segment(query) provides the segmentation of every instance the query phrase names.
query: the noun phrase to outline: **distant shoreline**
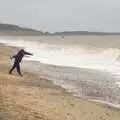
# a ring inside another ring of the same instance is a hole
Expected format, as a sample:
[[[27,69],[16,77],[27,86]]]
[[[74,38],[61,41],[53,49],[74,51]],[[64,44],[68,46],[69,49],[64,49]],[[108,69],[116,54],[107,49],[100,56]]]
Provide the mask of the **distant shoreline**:
[[[56,36],[58,35],[63,37],[64,39],[64,36],[73,36],[88,35],[120,35],[120,32],[99,32],[91,31],[93,32],[89,31],[64,31],[51,33],[47,31],[45,32],[38,30],[36,30],[32,28],[21,27],[17,25],[9,24],[4,24],[0,23],[0,35],[10,35],[17,36],[21,35],[26,36]]]

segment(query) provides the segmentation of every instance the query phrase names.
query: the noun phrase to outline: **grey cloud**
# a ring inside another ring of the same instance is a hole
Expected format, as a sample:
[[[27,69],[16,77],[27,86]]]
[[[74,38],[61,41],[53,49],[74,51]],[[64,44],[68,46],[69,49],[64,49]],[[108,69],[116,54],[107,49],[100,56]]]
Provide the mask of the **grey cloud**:
[[[7,23],[16,24],[28,27],[32,27],[38,29],[46,31],[52,31],[73,30],[77,30],[104,31],[120,31],[120,25],[119,20],[120,22],[120,17],[119,13],[120,9],[119,7],[120,5],[120,1],[118,0],[0,0],[0,21],[3,22]]]

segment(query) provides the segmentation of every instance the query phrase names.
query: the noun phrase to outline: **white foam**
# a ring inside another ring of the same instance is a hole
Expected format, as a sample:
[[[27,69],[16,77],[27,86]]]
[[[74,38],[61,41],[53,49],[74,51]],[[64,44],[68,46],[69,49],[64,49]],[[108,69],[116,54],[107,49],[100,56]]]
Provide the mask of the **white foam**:
[[[101,100],[89,99],[91,101],[101,103],[108,105],[115,108],[120,108],[120,104],[114,103],[115,104],[105,101]]]
[[[120,54],[120,50],[116,48],[112,49],[114,48],[105,49],[99,48],[99,49],[91,47],[86,46],[74,45],[59,45],[46,43],[42,43],[38,41],[32,41],[26,40],[26,41],[21,37],[16,40],[1,39],[0,42],[12,46],[25,47],[26,50],[33,53],[35,55],[32,57],[28,57],[24,59],[26,60],[30,60],[39,61],[43,63],[56,65],[65,66],[76,67],[85,68],[96,69],[104,71],[109,72],[117,77],[117,78],[120,77],[120,63],[116,60],[118,59]]]
[[[120,86],[120,82],[116,82],[116,83],[118,86],[119,88]]]

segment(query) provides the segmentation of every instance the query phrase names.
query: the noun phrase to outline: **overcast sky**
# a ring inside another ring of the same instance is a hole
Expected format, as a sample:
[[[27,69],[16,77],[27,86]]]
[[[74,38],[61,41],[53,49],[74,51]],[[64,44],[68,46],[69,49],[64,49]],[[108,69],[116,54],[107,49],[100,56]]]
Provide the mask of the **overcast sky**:
[[[22,26],[35,28],[40,30],[52,32],[56,31],[75,30],[79,30],[100,31],[115,31],[113,32],[119,31],[120,33],[120,0],[0,0],[0,22],[14,24],[20,25]]]

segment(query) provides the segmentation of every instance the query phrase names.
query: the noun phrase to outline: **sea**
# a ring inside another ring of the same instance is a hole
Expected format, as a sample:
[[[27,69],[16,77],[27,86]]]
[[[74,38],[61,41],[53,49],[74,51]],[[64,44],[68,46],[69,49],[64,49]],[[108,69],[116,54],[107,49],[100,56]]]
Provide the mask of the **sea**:
[[[120,107],[120,36],[110,35],[112,36],[103,35],[105,36],[98,36],[89,35],[85,36],[31,36],[1,36],[0,39],[0,43],[2,43],[8,46],[12,46],[20,48],[24,48],[25,50],[34,54],[33,56],[27,57],[29,56],[24,57],[22,67],[29,71],[30,69],[32,72],[43,73],[46,75],[47,79],[52,81],[55,84],[61,87],[66,89],[67,91],[72,93],[75,96],[82,97],[91,100],[101,102],[112,105],[116,107]],[[15,51],[17,52],[12,54],[15,54],[19,51]]]

